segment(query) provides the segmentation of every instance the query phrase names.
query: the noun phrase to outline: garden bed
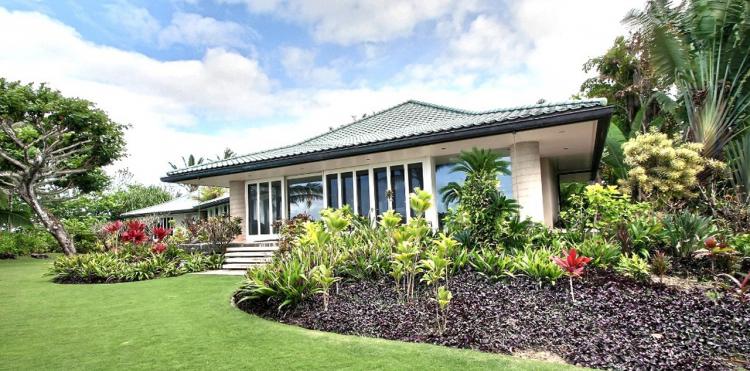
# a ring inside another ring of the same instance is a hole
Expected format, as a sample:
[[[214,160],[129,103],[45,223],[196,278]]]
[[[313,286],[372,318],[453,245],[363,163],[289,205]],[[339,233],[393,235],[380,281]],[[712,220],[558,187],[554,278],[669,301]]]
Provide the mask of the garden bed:
[[[464,272],[451,279],[449,286],[454,296],[450,306],[446,331],[441,335],[435,331],[435,304],[427,288],[421,287],[418,299],[408,304],[401,303],[391,279],[340,284],[338,294],[332,289],[328,312],[323,311],[320,297],[309,298],[293,308],[277,310],[279,303],[255,300],[238,303],[241,309],[264,317],[310,329],[415,342],[422,342],[501,353],[516,353],[526,351],[541,351],[558,355],[571,364],[601,368],[632,369],[727,369],[747,361],[750,356],[750,305],[741,303],[733,296],[724,296],[714,302],[699,290],[682,291],[656,283],[641,283],[604,271],[597,271],[575,282],[576,304],[572,305],[566,282],[561,281],[555,286],[541,286],[526,278],[520,277],[507,282],[493,283],[473,272]]]

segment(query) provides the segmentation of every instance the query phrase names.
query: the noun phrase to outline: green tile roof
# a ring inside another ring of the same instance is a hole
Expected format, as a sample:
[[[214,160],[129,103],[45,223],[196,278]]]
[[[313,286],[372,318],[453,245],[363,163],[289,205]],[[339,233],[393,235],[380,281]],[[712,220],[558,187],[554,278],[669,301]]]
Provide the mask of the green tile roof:
[[[230,167],[246,165],[261,161],[300,156],[322,151],[390,141],[391,140],[449,131],[457,129],[512,121],[564,112],[606,106],[606,99],[591,99],[531,105],[485,111],[469,111],[412,100],[387,109],[293,145],[238,156],[228,159],[197,165],[168,172],[166,180],[172,177]]]

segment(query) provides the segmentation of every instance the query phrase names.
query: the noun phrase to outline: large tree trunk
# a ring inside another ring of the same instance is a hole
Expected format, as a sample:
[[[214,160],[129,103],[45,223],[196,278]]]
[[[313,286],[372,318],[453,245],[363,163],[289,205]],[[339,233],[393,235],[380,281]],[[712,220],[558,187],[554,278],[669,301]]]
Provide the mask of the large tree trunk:
[[[30,206],[46,229],[51,233],[56,240],[66,256],[76,255],[76,251],[73,240],[59,220],[45,208],[41,205],[35,192],[32,187],[24,187],[19,193],[22,199]]]

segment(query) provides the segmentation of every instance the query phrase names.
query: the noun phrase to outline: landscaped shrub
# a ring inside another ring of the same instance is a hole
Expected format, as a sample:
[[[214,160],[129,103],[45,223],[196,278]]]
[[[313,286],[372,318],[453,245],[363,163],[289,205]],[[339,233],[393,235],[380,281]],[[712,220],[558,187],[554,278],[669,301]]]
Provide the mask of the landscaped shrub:
[[[223,260],[222,255],[210,256],[199,253],[187,254],[170,241],[171,229],[156,227],[149,228],[146,224],[138,220],[131,220],[125,223],[116,221],[103,226],[100,233],[101,239],[98,243],[107,251],[100,253],[93,253],[58,257],[49,272],[55,282],[64,283],[105,283],[137,281],[180,275],[186,273],[219,268]]]
[[[0,255],[8,257],[8,258],[36,253],[46,253],[58,251],[59,247],[51,234],[40,228],[32,226],[27,226],[16,229],[12,232],[4,231],[0,232]]]
[[[579,242],[593,234],[599,234],[607,238],[615,237],[621,225],[638,215],[647,212],[652,207],[647,203],[633,203],[614,186],[603,186],[599,184],[594,184],[586,187],[582,194],[573,194],[568,201],[570,206],[560,212],[560,220],[567,229],[577,234]]]
[[[278,230],[279,240],[279,252],[285,252],[291,249],[296,240],[304,231],[303,225],[307,222],[313,221],[312,217],[306,213],[302,213],[295,216],[290,219],[275,221],[274,224],[274,230]]]
[[[586,240],[578,245],[578,250],[580,254],[591,258],[590,264],[595,267],[606,268],[612,266],[618,262],[621,254],[621,249],[617,244],[608,242],[600,237],[598,238],[591,238]]]
[[[661,251],[654,254],[652,258],[651,263],[652,272],[659,277],[660,281],[662,281],[664,276],[669,270],[671,267],[671,258]]]
[[[506,278],[513,277],[516,270],[513,257],[502,252],[497,252],[488,248],[484,248],[472,251],[469,255],[469,262],[473,270],[493,281],[498,281]]]
[[[632,254],[630,255],[623,255],[621,256],[615,269],[619,273],[637,280],[645,280],[649,277],[651,268],[646,260],[636,254]]]
[[[629,166],[628,177],[624,184],[628,185],[639,200],[652,199],[664,203],[681,198],[690,198],[696,195],[695,190],[698,184],[698,176],[706,166],[715,167],[721,167],[716,161],[704,158],[701,154],[703,145],[699,143],[687,143],[677,144],[664,133],[652,132],[647,134],[638,134],[622,146],[625,157],[624,162]]]
[[[528,249],[515,256],[514,264],[517,271],[537,281],[540,286],[544,282],[554,284],[564,274],[563,270],[556,264],[552,260],[552,252],[542,249],[535,250],[533,249]]]
[[[211,217],[201,221],[200,226],[202,232],[205,237],[205,241],[211,244],[215,248],[220,251],[224,251],[226,247],[237,235],[241,234],[242,230],[241,226],[242,222],[241,218],[226,216],[218,216],[216,217]]]
[[[715,228],[712,223],[712,218],[695,214],[688,211],[684,211],[679,213],[666,215],[663,220],[664,226],[664,237],[669,252],[676,256],[683,257],[689,257],[703,246],[703,241],[707,238],[715,233]]]

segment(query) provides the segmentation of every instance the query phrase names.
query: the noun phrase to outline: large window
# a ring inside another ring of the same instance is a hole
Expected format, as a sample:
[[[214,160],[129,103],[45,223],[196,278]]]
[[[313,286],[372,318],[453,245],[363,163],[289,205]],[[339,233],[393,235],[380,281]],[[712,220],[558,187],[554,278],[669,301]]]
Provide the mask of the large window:
[[[282,190],[281,181],[275,181],[271,183],[273,203],[272,201],[273,209],[273,217],[272,222],[278,221],[282,219]]]
[[[390,176],[391,188],[391,208],[395,211],[399,213],[404,221],[407,217],[406,210],[406,190],[405,181],[404,166],[399,165],[390,167],[391,177]]]
[[[388,210],[388,180],[387,168],[377,168],[373,170],[374,183],[375,189],[375,211],[377,215],[379,215],[384,212]]]
[[[248,218],[249,224],[248,233],[251,235],[255,235],[259,234],[258,217],[258,184],[250,184],[248,187]]]
[[[259,184],[259,211],[260,234],[270,234],[270,223],[271,225],[270,216],[270,192],[269,183],[264,182]]]
[[[323,199],[323,184],[322,177],[318,176],[311,177],[287,179],[288,217],[291,218],[301,214],[308,214],[314,219],[318,219],[320,215],[320,211],[324,208]]]
[[[338,182],[338,174],[330,174],[326,176],[327,207],[334,208],[338,208],[339,206],[338,197],[339,193]]]
[[[342,206],[349,205],[353,210],[354,204],[354,180],[352,172],[346,172],[340,174],[341,178],[341,202]]]
[[[357,201],[357,208],[358,214],[364,216],[369,215],[370,211],[370,193],[369,174],[369,170],[362,170],[356,172],[357,184],[357,193],[356,197]]]
[[[465,177],[465,173],[461,172],[451,172],[454,162],[452,161],[445,161],[447,162],[438,163],[435,167],[435,173],[436,187],[438,194],[436,198],[439,218],[442,222],[443,217],[448,210],[456,206],[455,202],[446,204],[443,200],[440,190],[451,182],[455,182],[459,184],[463,184]],[[512,175],[498,174],[499,186],[498,190],[502,192],[508,197],[512,197],[513,193],[512,186]],[[503,160],[510,162],[510,157],[504,157]]]
[[[424,189],[423,178],[423,171],[421,162],[407,165],[408,179],[408,187],[410,194],[416,188]],[[415,213],[413,209],[411,209],[411,216],[415,216]]]

